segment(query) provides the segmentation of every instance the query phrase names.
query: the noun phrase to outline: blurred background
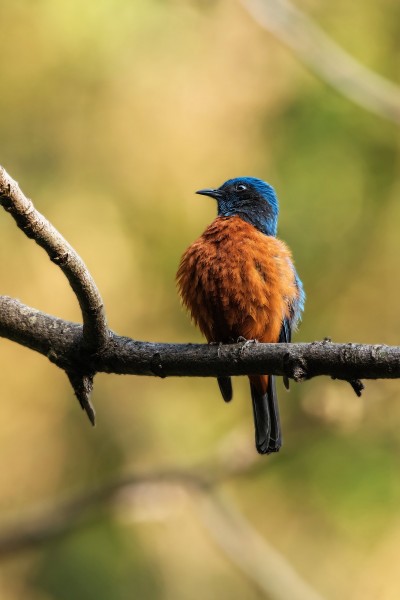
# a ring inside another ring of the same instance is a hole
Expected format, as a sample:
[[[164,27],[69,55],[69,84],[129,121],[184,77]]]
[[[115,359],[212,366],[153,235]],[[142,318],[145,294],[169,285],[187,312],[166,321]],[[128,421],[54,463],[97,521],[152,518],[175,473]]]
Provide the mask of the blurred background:
[[[16,0],[0,4],[2,30],[0,116],[0,162],[85,260],[103,296],[111,329],[121,334],[148,341],[201,342],[201,337],[179,305],[174,279],[181,254],[215,216],[214,201],[193,195],[196,188],[217,186],[230,177],[248,175],[264,178],[276,187],[281,207],[279,234],[290,246],[307,293],[306,311],[296,341],[314,341],[329,336],[335,341],[398,344],[400,335],[398,258],[400,213],[399,126],[354,103],[307,68],[300,57],[264,28],[237,1],[103,0],[82,3],[75,0]],[[97,375],[93,397],[99,423],[93,430],[81,411],[63,372],[35,353],[3,339],[0,343],[1,383],[0,422],[0,522],[3,530],[60,501],[128,475],[178,469],[190,473],[201,464],[206,472],[239,466],[237,476],[223,477],[215,489],[236,506],[244,525],[262,537],[266,546],[258,552],[249,540],[238,541],[249,562],[268,561],[269,546],[325,599],[399,599],[398,557],[400,546],[400,381],[368,382],[362,399],[356,397],[348,384],[323,377],[279,392],[285,443],[280,455],[262,458],[255,455],[250,399],[245,378],[236,378],[234,402],[224,406],[214,379],[165,379]],[[97,506],[66,534],[0,560],[0,597],[9,600],[154,599],[158,600],[253,599],[269,597],[257,578],[246,572],[217,541],[204,499],[176,484],[142,487],[103,507]],[[296,0],[296,5],[357,60],[394,82],[400,83],[400,4],[395,0],[318,1]],[[3,211],[0,215],[0,292],[46,312],[80,322],[78,304],[63,275]]]

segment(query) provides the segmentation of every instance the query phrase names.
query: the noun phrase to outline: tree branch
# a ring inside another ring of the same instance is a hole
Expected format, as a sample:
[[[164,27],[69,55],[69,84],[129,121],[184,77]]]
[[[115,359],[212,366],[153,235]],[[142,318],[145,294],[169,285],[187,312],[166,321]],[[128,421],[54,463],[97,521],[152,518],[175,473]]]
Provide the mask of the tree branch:
[[[34,207],[32,202],[23,193],[16,182],[8,174],[0,165],[0,205],[11,214],[19,228],[45,250],[51,261],[58,265],[66,276],[78,300],[81,309],[83,320],[83,329],[80,344],[76,349],[79,353],[93,353],[100,352],[108,344],[108,330],[102,298],[93,279],[81,258],[62,236]],[[69,380],[82,407],[86,412],[93,425],[95,421],[95,412],[90,400],[90,394],[93,387],[94,371],[83,371],[79,368],[73,371],[66,370]]]
[[[242,343],[225,345],[152,343],[139,341],[109,332],[109,343],[100,354],[79,356],[75,350],[80,346],[83,334],[82,326],[43,313],[27,306],[12,298],[0,296],[0,335],[47,356],[49,360],[64,370],[88,369],[97,372],[165,377],[171,376],[208,377],[269,373],[288,377],[300,382],[316,376],[325,375],[351,382],[358,379],[400,378],[400,347],[383,345],[338,344],[328,341],[292,344],[250,344]]]
[[[51,261],[58,265],[66,276],[78,300],[81,309],[83,320],[83,341],[85,348],[93,352],[99,351],[108,343],[108,329],[102,299],[96,285],[85,264],[76,252],[56,229],[34,208],[33,204],[23,193],[16,182],[8,174],[0,165],[0,204],[11,214],[19,228],[24,232],[27,237],[31,238],[46,251]]]
[[[341,47],[331,38],[310,18],[288,0],[239,0],[246,10],[259,25],[274,35],[294,52],[296,56],[323,80],[333,87],[340,93],[360,106],[399,125],[400,121],[400,90],[399,86],[366,67],[359,62]]]
[[[234,499],[218,490],[208,492],[201,495],[196,507],[199,515],[210,536],[215,543],[237,568],[245,574],[269,600],[323,600],[322,596],[307,583],[294,569],[285,557],[272,546],[247,519],[237,507]]]
[[[241,447],[229,453],[229,458],[216,465],[207,462],[184,470],[170,470],[133,474],[119,478],[104,485],[71,498],[31,512],[17,522],[0,528],[0,558],[6,558],[38,547],[53,539],[59,538],[72,530],[82,527],[97,515],[96,509],[103,507],[123,513],[135,506],[140,509],[140,498],[145,497],[145,502],[162,506],[164,512],[173,487],[178,492],[184,490],[193,501],[198,516],[211,539],[234,565],[263,595],[272,600],[323,600],[321,596],[298,574],[288,560],[261,536],[236,506],[233,499],[219,490],[220,485],[233,477],[247,475],[259,460],[253,452]],[[239,465],[232,457],[242,457]]]
[[[167,484],[179,485],[204,490],[208,490],[232,478],[248,475],[260,462],[259,456],[254,453],[252,444],[241,440],[233,441],[229,440],[230,452],[225,456],[220,452],[218,462],[206,460],[187,469],[165,469],[161,471],[150,471],[143,473],[132,473],[114,479],[97,487],[72,495],[68,499],[51,503],[51,505],[28,511],[23,519],[19,517],[13,525],[0,524],[0,558],[28,550],[63,534],[81,524],[96,507],[111,504],[126,491],[139,486],[156,484],[160,486]],[[226,440],[219,443],[222,449]]]

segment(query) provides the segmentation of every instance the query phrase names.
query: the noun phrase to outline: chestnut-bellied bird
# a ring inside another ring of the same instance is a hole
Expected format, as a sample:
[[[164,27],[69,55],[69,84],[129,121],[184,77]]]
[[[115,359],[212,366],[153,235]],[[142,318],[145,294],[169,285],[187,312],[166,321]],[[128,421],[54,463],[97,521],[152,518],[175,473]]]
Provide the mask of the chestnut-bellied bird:
[[[241,339],[272,343],[279,342],[289,343],[303,311],[305,296],[302,284],[293,265],[291,253],[286,244],[277,238],[278,202],[273,186],[259,179],[251,177],[241,177],[229,180],[217,189],[201,189],[195,193],[215,198],[218,206],[218,215],[199,238],[188,248],[182,257],[177,275],[177,284],[183,303],[189,310],[193,319],[209,343],[231,343]],[[275,382],[275,376],[250,374],[249,378],[255,425],[255,438],[257,451],[263,455],[279,451],[282,440]],[[218,382],[224,401],[232,400],[232,386],[230,377],[219,377]],[[289,380],[283,379],[287,388]]]

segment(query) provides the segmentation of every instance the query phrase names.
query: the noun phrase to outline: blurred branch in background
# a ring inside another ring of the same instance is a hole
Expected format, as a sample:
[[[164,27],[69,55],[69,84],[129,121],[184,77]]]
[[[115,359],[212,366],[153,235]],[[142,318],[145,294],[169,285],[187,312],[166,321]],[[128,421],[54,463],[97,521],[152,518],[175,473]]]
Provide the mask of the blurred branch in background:
[[[240,569],[270,600],[323,600],[321,596],[303,580],[286,559],[266,540],[259,533],[251,524],[237,507],[232,497],[218,490],[211,490],[207,493],[203,493],[197,505],[197,511],[211,538],[236,567]]]
[[[288,0],[240,0],[245,9],[262,27],[270,32],[296,53],[297,58],[309,67],[313,72],[343,95],[362,107],[378,115],[400,125],[400,87],[361,64],[326,34],[321,29],[316,23]]]
[[[29,516],[19,517],[17,524],[4,526],[0,532],[0,557],[4,559],[40,546],[53,539],[61,537],[71,531],[91,523],[99,514],[99,509],[107,508],[115,518],[124,521],[151,520],[168,517],[182,507],[182,501],[189,497],[193,502],[197,515],[209,536],[222,552],[258,590],[271,600],[322,600],[321,596],[304,581],[287,560],[262,537],[235,505],[235,501],[218,487],[228,480],[248,473],[257,466],[258,460],[251,447],[247,445],[231,449],[228,455],[217,462],[207,463],[182,470],[167,470],[158,472],[140,473],[123,477],[91,491],[87,491],[69,500],[31,511]]]

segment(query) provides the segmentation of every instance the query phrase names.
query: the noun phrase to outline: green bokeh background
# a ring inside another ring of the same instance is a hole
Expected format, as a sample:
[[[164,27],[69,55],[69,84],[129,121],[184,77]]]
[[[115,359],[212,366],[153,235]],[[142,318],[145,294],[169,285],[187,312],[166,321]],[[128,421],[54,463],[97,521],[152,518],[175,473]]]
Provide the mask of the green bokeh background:
[[[118,333],[149,341],[202,341],[179,305],[173,278],[182,252],[216,215],[213,201],[192,195],[199,187],[216,186],[232,176],[253,175],[269,180],[276,188],[281,202],[279,234],[290,245],[307,293],[306,312],[296,341],[313,341],[328,336],[336,341],[399,344],[400,248],[399,128],[355,105],[309,73],[294,55],[255,23],[237,2],[186,2],[175,0],[57,0],[0,2],[2,37],[0,61],[0,162],[83,257],[103,294],[110,327]],[[398,599],[400,594],[397,562],[400,544],[400,382],[369,382],[362,400],[355,397],[349,385],[323,378],[280,392],[285,443],[280,455],[257,459],[257,470],[225,485],[251,523],[317,589],[329,599]],[[94,396],[99,425],[92,430],[81,413],[64,375],[41,356],[1,339],[0,466],[2,523],[19,521],[28,509],[104,482],[122,473],[189,466],[202,461],[217,462],[221,450],[237,452],[237,438],[251,446],[253,433],[247,382],[235,379],[235,400],[229,407],[220,400],[215,381],[96,376]],[[8,600],[159,599],[166,600],[257,599],[261,593],[217,550],[191,508],[184,502],[159,514],[134,512],[126,519],[106,510],[66,536],[3,563],[0,569],[0,597]],[[297,4],[361,62],[399,83],[400,9],[396,0],[325,3],[314,0],[298,0]],[[75,321],[81,320],[77,301],[61,273],[3,212],[0,216],[0,291],[46,312]]]

